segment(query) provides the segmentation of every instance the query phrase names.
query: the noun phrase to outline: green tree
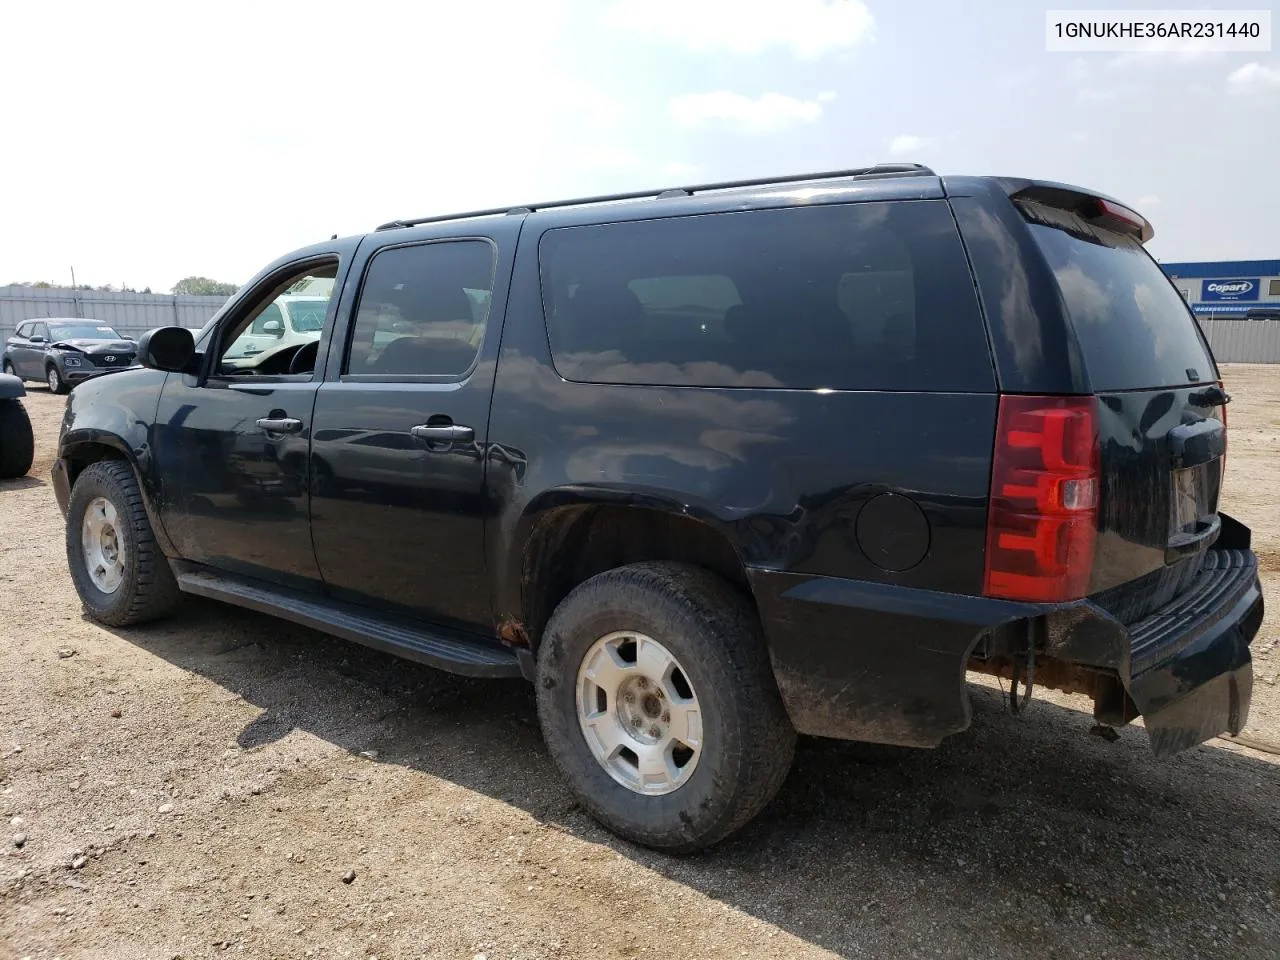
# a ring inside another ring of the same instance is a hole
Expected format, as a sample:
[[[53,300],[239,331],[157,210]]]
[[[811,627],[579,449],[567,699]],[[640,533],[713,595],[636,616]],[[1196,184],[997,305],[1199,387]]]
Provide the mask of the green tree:
[[[190,276],[179,281],[172,287],[172,293],[176,295],[209,295],[230,296],[234,294],[238,288],[235,284],[226,283],[199,276]]]

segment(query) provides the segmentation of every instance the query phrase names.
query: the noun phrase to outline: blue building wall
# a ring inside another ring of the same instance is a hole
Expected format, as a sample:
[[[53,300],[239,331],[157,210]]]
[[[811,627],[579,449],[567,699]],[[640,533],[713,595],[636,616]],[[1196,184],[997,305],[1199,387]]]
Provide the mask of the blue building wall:
[[[1251,312],[1274,311],[1273,318],[1280,319],[1280,260],[1165,263],[1160,264],[1190,304],[1196,315],[1201,318],[1246,319]]]

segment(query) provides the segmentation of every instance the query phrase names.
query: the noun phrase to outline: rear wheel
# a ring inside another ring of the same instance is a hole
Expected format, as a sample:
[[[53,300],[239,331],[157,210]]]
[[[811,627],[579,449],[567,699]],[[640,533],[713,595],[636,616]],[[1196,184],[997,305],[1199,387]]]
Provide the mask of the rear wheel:
[[[126,626],[159,618],[172,610],[181,597],[168,562],[158,547],[143,503],[140,488],[129,464],[117,459],[92,463],[76,479],[68,505],[66,531],[66,549],[71,576],[87,613],[95,619],[113,626]]]
[[[577,587],[557,608],[546,629],[538,657],[537,693],[540,722],[552,756],[586,811],[615,833],[638,843],[672,852],[691,852],[718,842],[748,822],[774,797],[789,770],[796,738],[780,699],[755,613],[745,598],[708,571],[677,564],[640,563],[602,573]]]
[[[46,378],[46,382],[50,391],[55,394],[65,394],[69,391],[69,387],[62,378],[55,365],[51,364],[47,367]]]
[[[16,371],[11,362],[5,359],[2,366],[2,373],[13,376],[17,376]]]
[[[26,475],[31,468],[34,454],[34,439],[32,425],[24,406],[17,400],[0,400],[0,479],[14,479]]]

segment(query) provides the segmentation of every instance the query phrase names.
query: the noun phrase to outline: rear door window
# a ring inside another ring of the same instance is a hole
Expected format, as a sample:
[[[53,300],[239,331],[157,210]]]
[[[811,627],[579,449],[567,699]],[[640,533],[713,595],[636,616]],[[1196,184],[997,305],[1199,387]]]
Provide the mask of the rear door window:
[[[548,329],[556,370],[570,380],[629,384],[926,391],[993,392],[994,375],[972,281],[954,223],[943,200],[830,205],[685,217],[552,229],[541,238],[539,256]]]
[[[1216,379],[1216,368],[1203,342],[1189,306],[1165,274],[1136,239],[1093,227],[1073,214],[1028,203],[1021,208],[1030,221],[1030,230],[1055,276],[1094,390],[1102,391],[1179,386]]]
[[[487,324],[495,263],[495,249],[489,241],[466,239],[388,248],[377,252],[368,266],[360,294],[344,376],[402,379],[420,377],[460,379],[470,370],[478,354]]]

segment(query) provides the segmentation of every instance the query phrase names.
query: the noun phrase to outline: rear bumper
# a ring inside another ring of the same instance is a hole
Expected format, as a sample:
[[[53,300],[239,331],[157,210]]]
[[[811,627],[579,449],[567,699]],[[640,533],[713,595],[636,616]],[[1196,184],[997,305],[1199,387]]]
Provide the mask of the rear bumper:
[[[1190,588],[1168,605],[1129,628],[1130,648],[1128,692],[1144,719],[1155,754],[1171,755],[1222,733],[1238,734],[1247,722],[1253,683],[1250,646],[1262,623],[1264,608],[1256,558],[1250,550],[1209,550],[1200,571]]]
[[[1105,680],[1133,702],[1116,722],[1142,715],[1156,755],[1170,755],[1222,733],[1239,733],[1247,721],[1252,688],[1250,645],[1262,622],[1263,603],[1255,556],[1248,549],[1210,550],[1194,583],[1171,603],[1128,627],[1088,600],[1059,605],[1024,604],[857,581],[756,570],[748,571],[770,650],[775,676],[793,724],[801,734],[927,747],[969,727],[970,717],[965,677],[973,653],[996,638],[1027,638],[1033,623],[1045,624],[1037,658],[1043,675],[1053,661]]]

